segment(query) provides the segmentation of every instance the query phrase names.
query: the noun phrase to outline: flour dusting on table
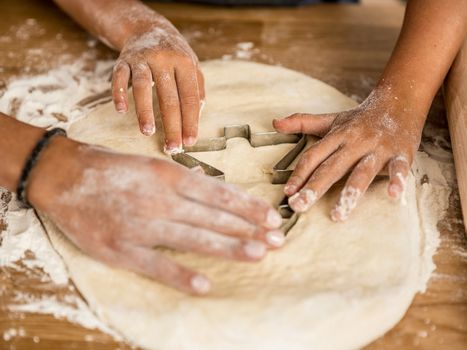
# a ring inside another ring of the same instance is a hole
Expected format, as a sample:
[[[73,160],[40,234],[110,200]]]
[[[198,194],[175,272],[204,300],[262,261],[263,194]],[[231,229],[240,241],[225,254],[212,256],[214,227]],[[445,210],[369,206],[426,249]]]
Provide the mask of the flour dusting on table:
[[[47,128],[59,126],[66,129],[73,122],[83,117],[96,105],[109,100],[107,92],[110,87],[110,76],[114,61],[98,61],[93,69],[86,71],[84,61],[79,60],[73,64],[61,66],[43,75],[16,79],[8,84],[0,98],[0,111],[11,115],[22,121],[41,127]],[[8,208],[0,206],[0,268],[7,268],[29,275],[39,276],[41,282],[59,285],[74,291],[66,267],[61,259],[52,247],[45,232],[35,214],[32,210],[19,209],[14,196],[9,202]],[[113,331],[95,316],[88,306],[76,293],[59,297],[45,293],[35,295],[17,291],[8,307],[11,311],[49,314],[89,328],[94,328],[118,337]],[[436,229],[436,221],[442,217],[448,203],[438,200],[446,198],[447,185],[443,175],[433,161],[426,158],[423,164],[417,164],[418,169],[422,169],[419,175],[428,174],[430,182],[422,185],[422,190],[419,194],[419,203],[425,203],[419,209],[422,216],[432,219],[424,229],[428,234],[425,238],[428,242],[422,254],[425,258],[424,270],[420,273],[425,277],[418,289],[423,292],[430,275],[435,268],[432,258],[439,244],[439,233]],[[234,57],[248,59],[256,52],[253,43],[238,43]],[[0,334],[5,341],[21,335],[22,331],[11,328]],[[7,196],[6,192],[0,188],[0,197]],[[0,290],[0,298],[5,291]]]
[[[114,332],[97,318],[77,293],[70,281],[67,270],[62,260],[52,247],[44,230],[33,210],[20,209],[14,196],[0,187],[0,267],[7,275],[9,271],[15,271],[38,280],[41,285],[55,284],[65,291],[63,296],[52,295],[46,289],[27,293],[20,290],[13,292],[13,298],[9,297],[7,308],[12,311],[20,313],[26,312],[48,314],[60,319],[64,319],[90,329],[97,329],[119,338]],[[46,74],[29,77],[17,78],[7,84],[3,93],[0,97],[0,111],[27,123],[43,128],[58,127],[67,128],[70,124],[84,116],[96,105],[109,100],[110,77],[114,61],[98,61],[92,69],[87,68],[86,58],[82,58],[72,64],[64,65],[50,71]],[[22,336],[22,332],[12,327],[1,334],[4,341],[9,341],[13,338]],[[7,292],[0,289],[0,299]]]

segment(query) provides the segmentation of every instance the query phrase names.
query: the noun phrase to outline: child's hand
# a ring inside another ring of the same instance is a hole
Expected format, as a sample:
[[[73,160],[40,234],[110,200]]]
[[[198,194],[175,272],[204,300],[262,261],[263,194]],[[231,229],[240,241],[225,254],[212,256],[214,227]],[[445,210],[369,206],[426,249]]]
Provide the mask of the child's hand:
[[[128,111],[127,89],[129,80],[131,76],[136,112],[142,133],[149,136],[155,133],[155,124],[153,108],[152,87],[154,81],[156,88],[166,137],[165,148],[168,153],[175,153],[180,150],[183,144],[189,146],[196,142],[201,103],[204,99],[204,83],[203,76],[200,70],[197,57],[183,37],[171,23],[162,19],[159,22],[141,30],[126,41],[114,69],[112,84],[113,99],[117,110],[123,113]]]
[[[136,272],[188,293],[201,294],[208,292],[210,283],[205,276],[177,262],[154,247],[170,248],[177,251],[197,253],[203,255],[248,262],[254,262],[264,259],[268,249],[279,248],[284,242],[284,234],[278,229],[282,221],[278,212],[265,202],[249,195],[240,189],[168,161],[130,155],[119,154],[95,147],[90,147],[65,138],[56,138],[34,169],[28,188],[28,198],[35,208],[43,212],[84,252],[105,263]]]
[[[285,187],[284,191],[290,197],[289,203],[296,212],[305,212],[335,183],[349,172],[351,173],[337,203],[331,213],[332,220],[339,221],[346,219],[377,174],[386,167],[390,177],[388,192],[391,197],[398,198],[403,191],[412,160],[420,141],[422,128],[421,119],[413,116],[411,110],[403,107],[400,101],[389,98],[381,98],[376,91],[361,105],[355,109],[339,113],[322,115],[295,114],[286,118],[274,121],[274,127],[281,133],[304,133],[324,137],[305,151]]]

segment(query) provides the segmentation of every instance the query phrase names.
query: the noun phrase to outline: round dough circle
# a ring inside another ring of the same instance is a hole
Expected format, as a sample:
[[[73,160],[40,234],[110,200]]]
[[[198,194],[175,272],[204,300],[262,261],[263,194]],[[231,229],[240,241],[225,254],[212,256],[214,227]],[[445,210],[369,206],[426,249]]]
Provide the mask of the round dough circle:
[[[414,181],[411,177],[407,190],[407,205],[403,206],[386,199],[386,181],[378,181],[373,184],[359,206],[346,223],[336,224],[330,220],[328,214],[340,190],[338,184],[307,213],[303,215],[289,233],[285,247],[270,253],[264,261],[256,264],[240,263],[187,254],[171,253],[175,259],[206,274],[213,281],[213,292],[207,297],[188,296],[131,272],[111,268],[88,257],[68,241],[54,224],[43,218],[52,243],[66,262],[73,281],[97,315],[132,343],[147,349],[178,350],[215,350],[352,349],[365,345],[391,328],[402,317],[417,290],[420,265],[421,232],[419,226]],[[250,124],[253,131],[272,131],[271,119],[297,112],[326,113],[353,108],[356,103],[328,85],[304,75],[284,68],[240,61],[209,61],[202,64],[206,80],[207,104],[201,120],[200,137],[217,136],[226,124]],[[196,155],[224,170],[228,181],[239,183],[249,191],[275,203],[281,196],[282,187],[268,184],[270,168],[292,145],[271,146],[253,149],[243,139],[232,139],[226,150]],[[160,135],[148,138],[140,135],[132,104],[130,116],[117,114],[110,103],[97,109],[69,129],[70,137],[86,142],[107,146],[119,151],[163,158]]]

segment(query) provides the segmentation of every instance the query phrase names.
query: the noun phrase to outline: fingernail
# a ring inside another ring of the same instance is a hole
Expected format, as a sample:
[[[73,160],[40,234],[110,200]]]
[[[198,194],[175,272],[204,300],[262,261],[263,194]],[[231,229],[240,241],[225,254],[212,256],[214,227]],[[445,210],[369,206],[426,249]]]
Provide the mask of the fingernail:
[[[187,137],[184,141],[184,145],[189,147],[195,145],[196,141],[197,141],[195,137]]]
[[[337,222],[338,222],[342,221],[341,216],[338,209],[337,208],[333,208],[330,214],[332,221]]]
[[[275,247],[279,247],[283,245],[285,241],[285,237],[283,232],[278,230],[274,231],[271,231],[266,234],[266,240],[268,244]]]
[[[389,193],[392,198],[397,199],[399,198],[402,191],[402,188],[397,184],[391,184],[389,187]]]
[[[191,280],[191,285],[194,290],[198,293],[203,294],[205,294],[210,291],[211,287],[211,285],[208,279],[201,275],[195,275]]]
[[[120,102],[122,103],[117,103],[116,108],[118,113],[126,113],[126,107],[125,103],[124,103]]]
[[[245,253],[248,257],[258,259],[256,258],[261,258],[265,255],[266,251],[266,248],[264,244],[260,242],[256,241],[248,241],[244,246],[244,251]]]
[[[282,223],[282,218],[280,214],[275,210],[273,209],[269,209],[267,215],[266,222],[266,226],[269,228],[279,228]]]
[[[196,166],[190,169],[193,172],[198,173],[205,174],[205,172],[203,168],[199,165]]]
[[[287,195],[291,195],[295,193],[297,189],[297,186],[293,184],[289,184],[285,185],[284,189],[284,193]]]
[[[169,155],[175,155],[181,153],[185,152],[184,151],[181,145],[176,146],[170,145],[171,146],[165,145],[164,148],[164,153],[168,154]]]
[[[154,134],[155,132],[155,126],[153,125],[148,124],[143,126],[143,132],[146,136],[150,136]]]
[[[316,202],[317,198],[315,191],[308,189],[302,189],[302,190],[289,198],[289,203],[293,210],[300,213],[306,211]]]

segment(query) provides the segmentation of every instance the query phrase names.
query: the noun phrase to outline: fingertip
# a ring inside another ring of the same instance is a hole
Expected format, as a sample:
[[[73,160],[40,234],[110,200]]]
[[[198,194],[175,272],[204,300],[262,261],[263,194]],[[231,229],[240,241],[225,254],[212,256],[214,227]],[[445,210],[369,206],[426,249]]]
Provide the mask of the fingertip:
[[[190,147],[195,145],[197,141],[197,138],[194,136],[189,136],[185,138],[184,138],[183,142],[184,146]]]
[[[251,240],[253,241],[248,241],[244,243],[243,247],[243,251],[247,258],[251,259],[252,260],[259,260],[263,258],[266,254],[267,250],[265,244],[261,242]]]
[[[388,187],[388,194],[391,198],[396,199],[398,199],[403,190],[403,189],[399,184],[395,183],[390,183]]]
[[[142,133],[146,136],[151,136],[155,134],[156,129],[154,124],[147,123],[149,124],[144,124],[140,126],[140,129]]]
[[[289,204],[292,209],[296,212],[301,213],[305,212],[316,202],[318,198],[316,192],[310,189],[306,188],[294,194],[294,195],[289,198]]]
[[[278,228],[281,226],[282,222],[282,218],[280,214],[275,210],[273,209],[269,209],[267,213],[266,218],[265,227],[273,229]]]
[[[273,126],[277,131],[282,132],[284,131],[284,122],[285,118],[275,118],[277,119],[273,119]]]
[[[298,188],[297,187],[295,184],[290,183],[289,185],[289,183],[285,185],[284,190],[284,194],[288,195],[286,196],[291,196],[295,194],[296,193]]]
[[[265,238],[267,243],[271,246],[275,248],[278,248],[284,245],[285,241],[285,236],[283,232],[279,230],[275,230],[267,232]]]
[[[128,111],[126,103],[122,102],[117,102],[115,106],[118,113],[124,114]]]
[[[336,206],[331,210],[330,214],[331,220],[335,222],[339,222],[343,221],[343,220]]]
[[[196,294],[204,295],[208,293],[211,289],[211,284],[209,280],[209,279],[202,275],[198,274],[197,274],[192,277],[190,281],[191,287]]]
[[[165,153],[169,155],[174,155],[179,154],[184,152],[183,148],[180,144],[166,141],[166,143],[164,146],[164,153]]]

